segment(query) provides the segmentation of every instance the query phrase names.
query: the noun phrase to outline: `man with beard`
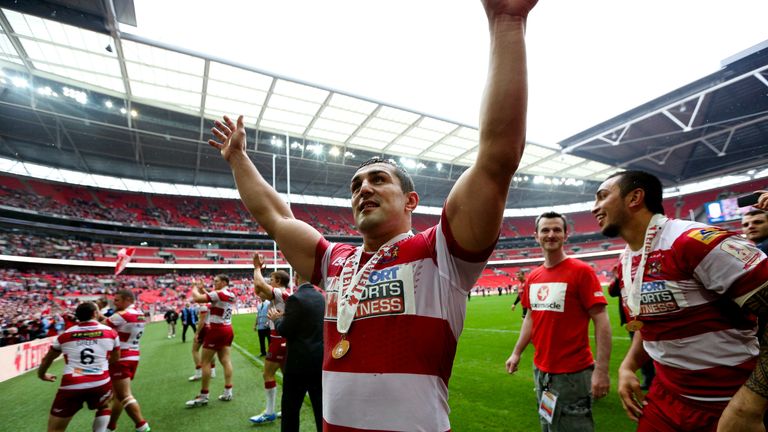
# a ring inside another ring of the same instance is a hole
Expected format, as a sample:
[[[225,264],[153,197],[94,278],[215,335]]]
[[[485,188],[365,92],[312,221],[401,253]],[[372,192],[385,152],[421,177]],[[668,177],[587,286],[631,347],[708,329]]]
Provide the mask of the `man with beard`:
[[[760,355],[753,316],[768,317],[768,260],[753,244],[732,232],[695,222],[665,218],[662,200],[662,185],[658,178],[643,171],[625,171],[613,175],[603,182],[596,193],[596,200],[592,210],[603,233],[611,237],[621,236],[627,243],[619,267],[622,302],[628,314],[627,330],[639,332],[619,369],[619,394],[628,416],[638,423],[638,431],[724,431],[763,430],[762,422],[768,395],[768,350]],[[650,357],[654,362],[657,374],[647,395],[642,394],[636,371]]]

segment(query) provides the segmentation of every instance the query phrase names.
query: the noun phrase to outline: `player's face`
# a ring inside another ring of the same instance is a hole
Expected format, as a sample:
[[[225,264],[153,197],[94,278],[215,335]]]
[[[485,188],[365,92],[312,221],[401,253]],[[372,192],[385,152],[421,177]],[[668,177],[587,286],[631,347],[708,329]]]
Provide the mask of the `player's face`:
[[[768,215],[764,214],[758,214],[756,215],[745,215],[742,219],[742,232],[751,241],[758,243],[768,238]]]
[[[269,284],[273,287],[281,287],[281,284],[276,274],[272,273],[274,274],[271,274],[269,280]]]
[[[558,217],[556,218],[541,218],[538,224],[538,228],[535,234],[535,239],[544,251],[553,252],[561,250],[566,239],[567,238],[563,219]]]
[[[113,303],[116,311],[121,311],[125,309],[129,306],[128,300],[121,296],[115,296],[113,299]]]
[[[217,277],[215,277],[214,280],[214,286],[215,290],[219,290],[223,289],[226,285],[226,283],[221,279]]]
[[[619,235],[622,227],[630,217],[623,198],[621,196],[618,182],[619,178],[615,177],[603,182],[596,193],[596,198],[592,211],[603,234],[609,237],[615,237]]]
[[[357,171],[352,180],[350,186],[352,197],[352,209],[356,224],[361,233],[365,234],[388,228],[396,229],[408,220],[409,212],[405,209],[408,202],[408,195],[403,192],[398,178],[395,173],[395,167],[380,162],[363,167]]]

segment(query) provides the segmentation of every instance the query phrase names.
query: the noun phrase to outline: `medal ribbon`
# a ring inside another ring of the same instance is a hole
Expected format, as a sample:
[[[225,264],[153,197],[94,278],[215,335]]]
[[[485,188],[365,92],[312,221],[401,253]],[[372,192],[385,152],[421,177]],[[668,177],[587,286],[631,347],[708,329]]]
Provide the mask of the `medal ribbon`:
[[[354,318],[363,290],[367,284],[371,272],[382,257],[396,244],[412,236],[413,235],[409,232],[396,236],[380,247],[374,256],[360,269],[358,268],[363,251],[363,247],[358,248],[355,253],[347,258],[345,262],[340,276],[341,282],[337,299],[337,331],[343,335],[347,333]]]
[[[629,246],[626,247],[622,259],[622,277],[624,286],[627,290],[627,294],[625,298],[626,303],[632,317],[636,317],[640,315],[641,292],[642,283],[645,272],[647,258],[654,246],[659,234],[668,218],[660,214],[655,214],[651,219],[646,231],[640,261],[636,270],[634,280],[631,275],[632,269],[632,252]]]

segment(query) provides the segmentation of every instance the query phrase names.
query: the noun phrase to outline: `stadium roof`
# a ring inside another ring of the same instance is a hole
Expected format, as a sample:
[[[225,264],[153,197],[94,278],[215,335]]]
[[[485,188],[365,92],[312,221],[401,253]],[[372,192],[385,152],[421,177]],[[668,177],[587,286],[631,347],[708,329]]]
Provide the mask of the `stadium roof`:
[[[654,173],[668,186],[740,172],[763,167],[768,163],[768,40],[722,61],[720,70],[565,140],[561,144],[568,154],[613,164],[625,169],[639,169]]]
[[[92,174],[199,186],[234,187],[230,171],[215,151],[205,144],[212,121],[225,113],[244,113],[249,130],[250,154],[260,171],[282,192],[288,192],[285,156],[290,154],[290,193],[348,199],[348,182],[358,163],[375,155],[399,160],[414,176],[424,206],[441,206],[453,183],[476,157],[478,132],[474,126],[454,122],[288,78],[122,32],[119,23],[135,24],[132,0],[77,1],[71,0],[17,2],[2,0],[0,6],[0,157]],[[508,197],[507,207],[536,207],[590,201],[598,183],[618,167],[643,167],[651,161],[669,164],[656,170],[669,184],[703,176],[695,171],[714,172],[724,159],[695,158],[688,171],[668,169],[686,163],[680,143],[692,138],[671,139],[669,132],[657,137],[656,123],[645,124],[646,113],[680,126],[686,137],[705,126],[708,132],[696,136],[702,147],[721,149],[728,155],[741,146],[741,138],[723,140],[718,128],[766,130],[748,111],[762,104],[745,104],[734,119],[728,106],[677,91],[564,142],[565,151],[529,142]],[[745,93],[766,92],[756,73],[753,79],[739,79]],[[761,164],[755,156],[746,163],[729,163],[728,172]],[[659,140],[662,153],[639,139],[641,131]],[[700,93],[721,83],[714,79],[695,87]],[[606,138],[622,145],[604,145]],[[724,125],[720,122],[725,115],[730,120]],[[685,111],[697,113],[686,118]]]

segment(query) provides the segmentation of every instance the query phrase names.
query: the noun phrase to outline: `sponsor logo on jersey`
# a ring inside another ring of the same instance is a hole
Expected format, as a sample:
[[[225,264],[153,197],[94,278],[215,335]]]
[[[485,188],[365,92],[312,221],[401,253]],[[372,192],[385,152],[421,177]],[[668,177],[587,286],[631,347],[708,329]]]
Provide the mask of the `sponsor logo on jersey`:
[[[103,336],[103,331],[101,330],[96,330],[92,331],[76,331],[71,333],[71,338],[98,338]]]
[[[530,291],[529,298],[532,310],[541,311],[564,312],[565,306],[565,299],[567,288],[567,283],[556,282],[550,283],[535,283],[530,285]]]
[[[661,274],[662,266],[662,261],[659,256],[657,259],[651,260],[649,259],[648,263],[648,267],[647,274],[650,275],[657,275]]]
[[[734,239],[727,239],[720,244],[720,248],[727,253],[744,263],[744,269],[747,270],[755,266],[760,260],[761,255],[759,250],[756,248],[751,248],[744,244]]]
[[[692,238],[700,242],[708,245],[720,237],[728,234],[728,232],[719,228],[713,227],[706,227],[708,228],[695,229],[689,232],[688,237]]]
[[[667,286],[666,281],[652,281],[648,282],[644,282],[641,287],[641,298],[640,309],[641,315],[653,315],[669,313],[680,309],[671,287]]]
[[[379,261],[379,264],[388,264],[394,262],[398,258],[400,245],[395,245],[387,250],[382,256]]]
[[[405,280],[411,280],[413,277],[407,277],[403,272],[412,271],[406,266],[395,266],[373,271],[369,276],[368,283],[361,293],[355,316],[355,319],[360,319],[386,315],[401,314],[405,312],[405,297],[406,289],[414,289],[406,286]],[[335,283],[337,279],[333,278],[334,280],[328,284],[334,286],[335,290],[326,292],[327,296],[325,319],[335,320],[337,316],[338,300],[338,288]]]

